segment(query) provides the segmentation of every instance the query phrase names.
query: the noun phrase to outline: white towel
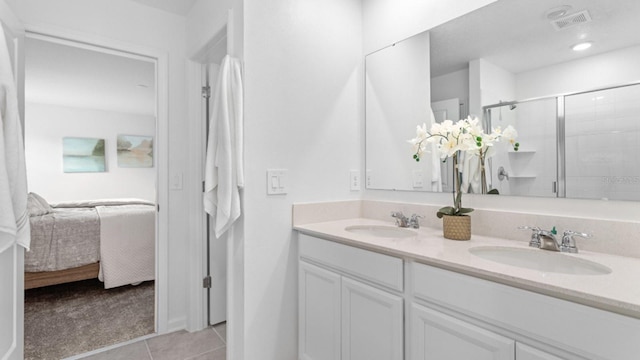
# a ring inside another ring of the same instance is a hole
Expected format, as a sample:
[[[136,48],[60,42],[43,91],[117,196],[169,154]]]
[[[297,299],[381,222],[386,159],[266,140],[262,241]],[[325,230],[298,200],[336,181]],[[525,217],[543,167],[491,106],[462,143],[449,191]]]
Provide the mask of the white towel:
[[[431,165],[432,169],[431,184],[431,191],[436,192],[442,192],[441,167],[442,162],[438,150],[436,142],[431,143]],[[436,123],[435,116],[433,111],[430,107],[430,116],[431,126]]]
[[[461,174],[462,172],[461,191],[464,193],[482,193],[482,185],[481,166],[480,159],[478,155],[462,152],[461,163],[462,161]]]
[[[212,111],[210,120],[205,171],[204,209],[215,219],[215,235],[218,239],[239,217],[241,212],[240,189],[244,186],[243,163],[243,93],[240,61],[227,55],[222,61],[214,93]]]
[[[0,254],[16,243],[24,247],[28,250],[30,245],[30,236],[29,217],[27,211],[27,192],[26,169],[22,132],[19,114],[17,90],[12,69],[11,62],[4,31],[0,25]]]

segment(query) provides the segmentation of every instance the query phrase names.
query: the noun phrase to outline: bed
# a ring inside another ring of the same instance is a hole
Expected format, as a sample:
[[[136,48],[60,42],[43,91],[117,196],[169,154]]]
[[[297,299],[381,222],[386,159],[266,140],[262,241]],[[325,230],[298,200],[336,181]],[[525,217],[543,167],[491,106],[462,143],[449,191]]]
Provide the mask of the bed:
[[[122,199],[69,202],[50,205],[41,197],[36,194],[29,193],[29,205],[31,232],[31,248],[25,255],[25,289],[40,287],[88,279],[97,278],[104,282],[106,289],[155,279],[155,205],[147,201],[135,199]]]

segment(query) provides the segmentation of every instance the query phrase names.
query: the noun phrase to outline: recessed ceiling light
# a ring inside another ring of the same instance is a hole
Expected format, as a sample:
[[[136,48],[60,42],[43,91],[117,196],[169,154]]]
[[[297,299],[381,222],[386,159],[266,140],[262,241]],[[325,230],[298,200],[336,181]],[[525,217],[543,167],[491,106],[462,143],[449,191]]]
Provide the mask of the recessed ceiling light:
[[[589,42],[584,42],[576,44],[571,47],[572,50],[577,51],[583,51],[591,47],[593,44],[592,42],[588,41]]]

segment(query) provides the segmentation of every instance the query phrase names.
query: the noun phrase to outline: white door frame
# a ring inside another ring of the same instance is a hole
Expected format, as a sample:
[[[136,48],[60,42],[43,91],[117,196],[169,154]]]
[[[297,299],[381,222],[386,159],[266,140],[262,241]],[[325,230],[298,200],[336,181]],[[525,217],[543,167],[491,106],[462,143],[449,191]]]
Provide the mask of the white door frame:
[[[202,52],[226,27],[227,37],[227,54],[234,56],[243,49],[234,49],[236,43],[235,34],[234,12],[231,8],[227,14],[226,23],[222,23],[216,28],[211,28],[203,35],[192,53],[188,54],[186,65],[189,128],[190,148],[190,157],[189,171],[194,177],[188,187],[190,203],[190,228],[189,257],[190,261],[189,276],[189,311],[187,325],[187,330],[192,331],[203,329],[207,325],[206,312],[206,295],[201,284],[205,273],[206,249],[205,243],[206,233],[205,229],[202,187],[204,156],[203,150],[204,146],[202,134],[205,129],[201,92],[202,65],[197,61]],[[229,241],[227,249],[227,359],[244,360],[244,214],[234,226],[233,238]]]
[[[204,73],[202,69],[208,48],[218,42],[222,33],[229,37],[228,18],[226,23],[222,24],[214,33],[212,37],[206,39],[197,50],[187,60],[187,89],[189,118],[190,160],[190,171],[194,176],[194,186],[189,186],[191,201],[190,229],[194,232],[192,238],[189,249],[190,267],[189,283],[190,293],[190,311],[188,316],[187,329],[191,331],[197,331],[207,326],[208,322],[206,309],[208,304],[206,294],[202,280],[206,275],[207,248],[205,244],[207,240],[205,214],[203,203],[203,195],[201,183],[204,178],[204,171],[205,155],[204,150],[206,140],[203,135],[207,131],[206,127],[205,114],[201,90]]]
[[[0,283],[8,287],[0,289],[0,317],[0,360],[18,360],[23,358],[24,346],[24,250],[20,245],[14,244],[0,254]],[[20,120],[24,129],[24,34],[24,26],[4,1],[0,1],[0,31],[8,30],[6,35],[9,47],[13,41],[15,51],[13,59],[14,71],[18,96],[18,101]],[[0,43],[3,48],[5,43]]]
[[[168,204],[169,155],[168,148],[168,105],[169,101],[168,92],[168,54],[164,51],[152,47],[124,42],[87,33],[43,25],[26,25],[27,36],[63,43],[108,53],[148,59],[156,62],[156,84],[157,90],[156,113],[156,131],[154,143],[156,150],[157,166],[156,179],[157,203],[159,210],[156,215],[156,271],[155,290],[156,332],[160,334],[168,331],[169,316],[168,311]]]

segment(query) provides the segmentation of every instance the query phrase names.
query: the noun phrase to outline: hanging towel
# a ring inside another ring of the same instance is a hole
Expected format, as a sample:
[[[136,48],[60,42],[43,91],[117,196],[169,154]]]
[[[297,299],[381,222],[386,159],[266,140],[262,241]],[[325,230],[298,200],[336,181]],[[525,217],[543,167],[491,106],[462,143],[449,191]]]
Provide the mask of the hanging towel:
[[[465,152],[462,152],[463,156],[461,160],[462,166],[461,174],[462,172],[461,191],[464,193],[482,193],[481,182],[481,171],[480,160],[479,156]]]
[[[213,217],[215,222],[215,235],[218,239],[239,217],[241,213],[240,190],[244,185],[243,162],[243,93],[240,61],[227,55],[222,60],[212,101],[213,103],[209,127],[209,137],[207,143],[207,153],[205,163],[205,182],[204,205],[205,211]]]
[[[26,168],[22,132],[19,115],[17,89],[12,71],[11,61],[3,28],[0,25],[0,254],[16,243],[24,247],[28,250],[30,245],[30,236],[29,217],[27,211],[27,191]]]
[[[436,142],[431,143],[431,166],[432,170],[431,183],[431,191],[436,192],[442,192],[441,167],[442,162],[438,150]],[[433,111],[430,107],[430,116],[431,126],[436,123],[435,116]]]

